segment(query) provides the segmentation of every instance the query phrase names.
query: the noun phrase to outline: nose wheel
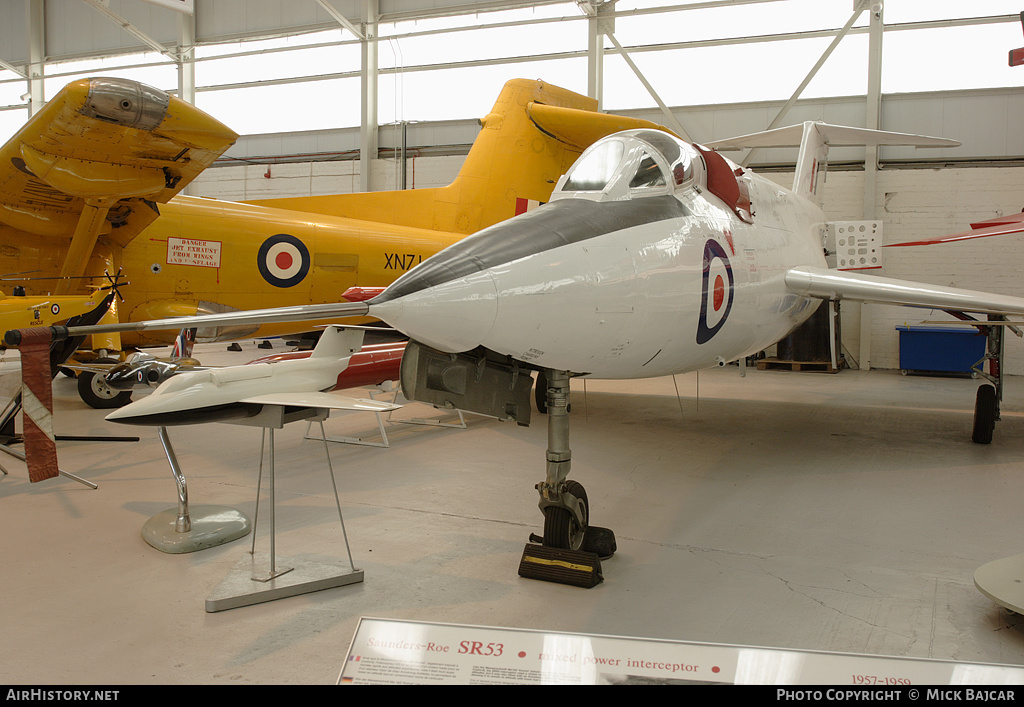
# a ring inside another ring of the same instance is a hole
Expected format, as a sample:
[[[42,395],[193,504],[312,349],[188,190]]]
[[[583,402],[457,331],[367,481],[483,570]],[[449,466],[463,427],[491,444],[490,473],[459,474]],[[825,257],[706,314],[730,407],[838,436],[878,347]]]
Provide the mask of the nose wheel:
[[[544,521],[543,545],[563,549],[578,550],[582,549],[589,524],[589,504],[584,486],[576,481],[567,481],[562,494],[563,502],[575,506],[571,511],[569,507],[558,505],[550,505],[543,507]]]

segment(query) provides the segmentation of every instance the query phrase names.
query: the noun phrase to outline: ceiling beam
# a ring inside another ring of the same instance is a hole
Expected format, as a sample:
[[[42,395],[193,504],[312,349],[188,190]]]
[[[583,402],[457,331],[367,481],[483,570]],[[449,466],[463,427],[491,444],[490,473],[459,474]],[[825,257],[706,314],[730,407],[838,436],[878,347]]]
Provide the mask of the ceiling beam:
[[[125,31],[153,50],[170,58],[176,62],[180,61],[180,56],[175,52],[169,49],[137,28],[124,18],[109,8],[108,4],[109,0],[82,0],[100,14],[119,26]]]
[[[365,39],[363,33],[350,21],[343,15],[327,0],[315,0],[319,5],[339,23],[356,37],[361,40]]]
[[[0,59],[0,68],[10,71],[14,73],[23,78],[28,78],[28,74],[26,70],[17,67],[11,64]]]

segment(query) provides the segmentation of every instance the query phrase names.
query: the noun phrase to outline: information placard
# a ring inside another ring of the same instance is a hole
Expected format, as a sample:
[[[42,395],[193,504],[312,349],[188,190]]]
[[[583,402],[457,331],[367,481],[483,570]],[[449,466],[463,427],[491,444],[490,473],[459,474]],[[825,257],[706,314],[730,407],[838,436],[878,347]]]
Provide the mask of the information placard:
[[[876,689],[889,687],[902,692],[915,686],[958,685],[1017,686],[1024,684],[1024,668],[1012,666],[682,642],[676,641],[364,618],[358,626],[338,680],[339,684],[738,684],[775,685],[842,685]]]

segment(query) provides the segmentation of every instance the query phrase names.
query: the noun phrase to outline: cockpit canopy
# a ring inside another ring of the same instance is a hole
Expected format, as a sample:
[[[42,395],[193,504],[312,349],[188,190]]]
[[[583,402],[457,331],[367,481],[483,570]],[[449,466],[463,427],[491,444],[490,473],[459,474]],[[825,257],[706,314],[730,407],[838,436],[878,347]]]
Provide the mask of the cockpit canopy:
[[[668,193],[677,189],[690,187],[702,163],[694,147],[667,133],[654,130],[630,130],[609,136],[591,145],[559,181],[552,196],[552,200],[569,196],[601,201],[617,200]]]

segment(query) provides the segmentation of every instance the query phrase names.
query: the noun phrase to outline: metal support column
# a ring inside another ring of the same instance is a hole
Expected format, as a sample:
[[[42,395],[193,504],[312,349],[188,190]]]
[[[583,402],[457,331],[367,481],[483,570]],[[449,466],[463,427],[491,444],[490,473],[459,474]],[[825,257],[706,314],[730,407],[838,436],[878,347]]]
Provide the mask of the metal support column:
[[[179,15],[178,26],[178,97],[189,104],[195,104],[196,87],[195,74],[195,17],[191,14],[183,13]]]
[[[869,34],[868,85],[865,112],[865,127],[871,129],[879,129],[881,110],[881,88],[882,48],[884,24],[882,3],[877,2],[869,9]],[[877,218],[877,204],[878,146],[866,146],[865,151],[865,173],[863,218],[873,220]],[[871,366],[871,323],[872,305],[863,302],[860,307],[859,347],[858,354],[859,365],[862,370],[869,370]]]
[[[360,140],[360,191],[366,192],[371,191],[371,165],[378,152],[378,54],[377,25],[379,13],[378,0],[364,0],[361,51],[361,117]]]
[[[588,96],[598,101],[598,111],[603,107],[604,51],[604,36],[607,31],[614,31],[614,17],[602,18],[602,8],[608,8],[605,13],[614,9],[614,3],[608,3],[601,5],[590,3],[580,6],[588,17]]]
[[[27,69],[28,74],[29,112],[30,116],[35,115],[45,104],[44,86],[43,82],[45,67],[45,5],[44,0],[30,0],[28,7],[28,21],[29,63]]]

